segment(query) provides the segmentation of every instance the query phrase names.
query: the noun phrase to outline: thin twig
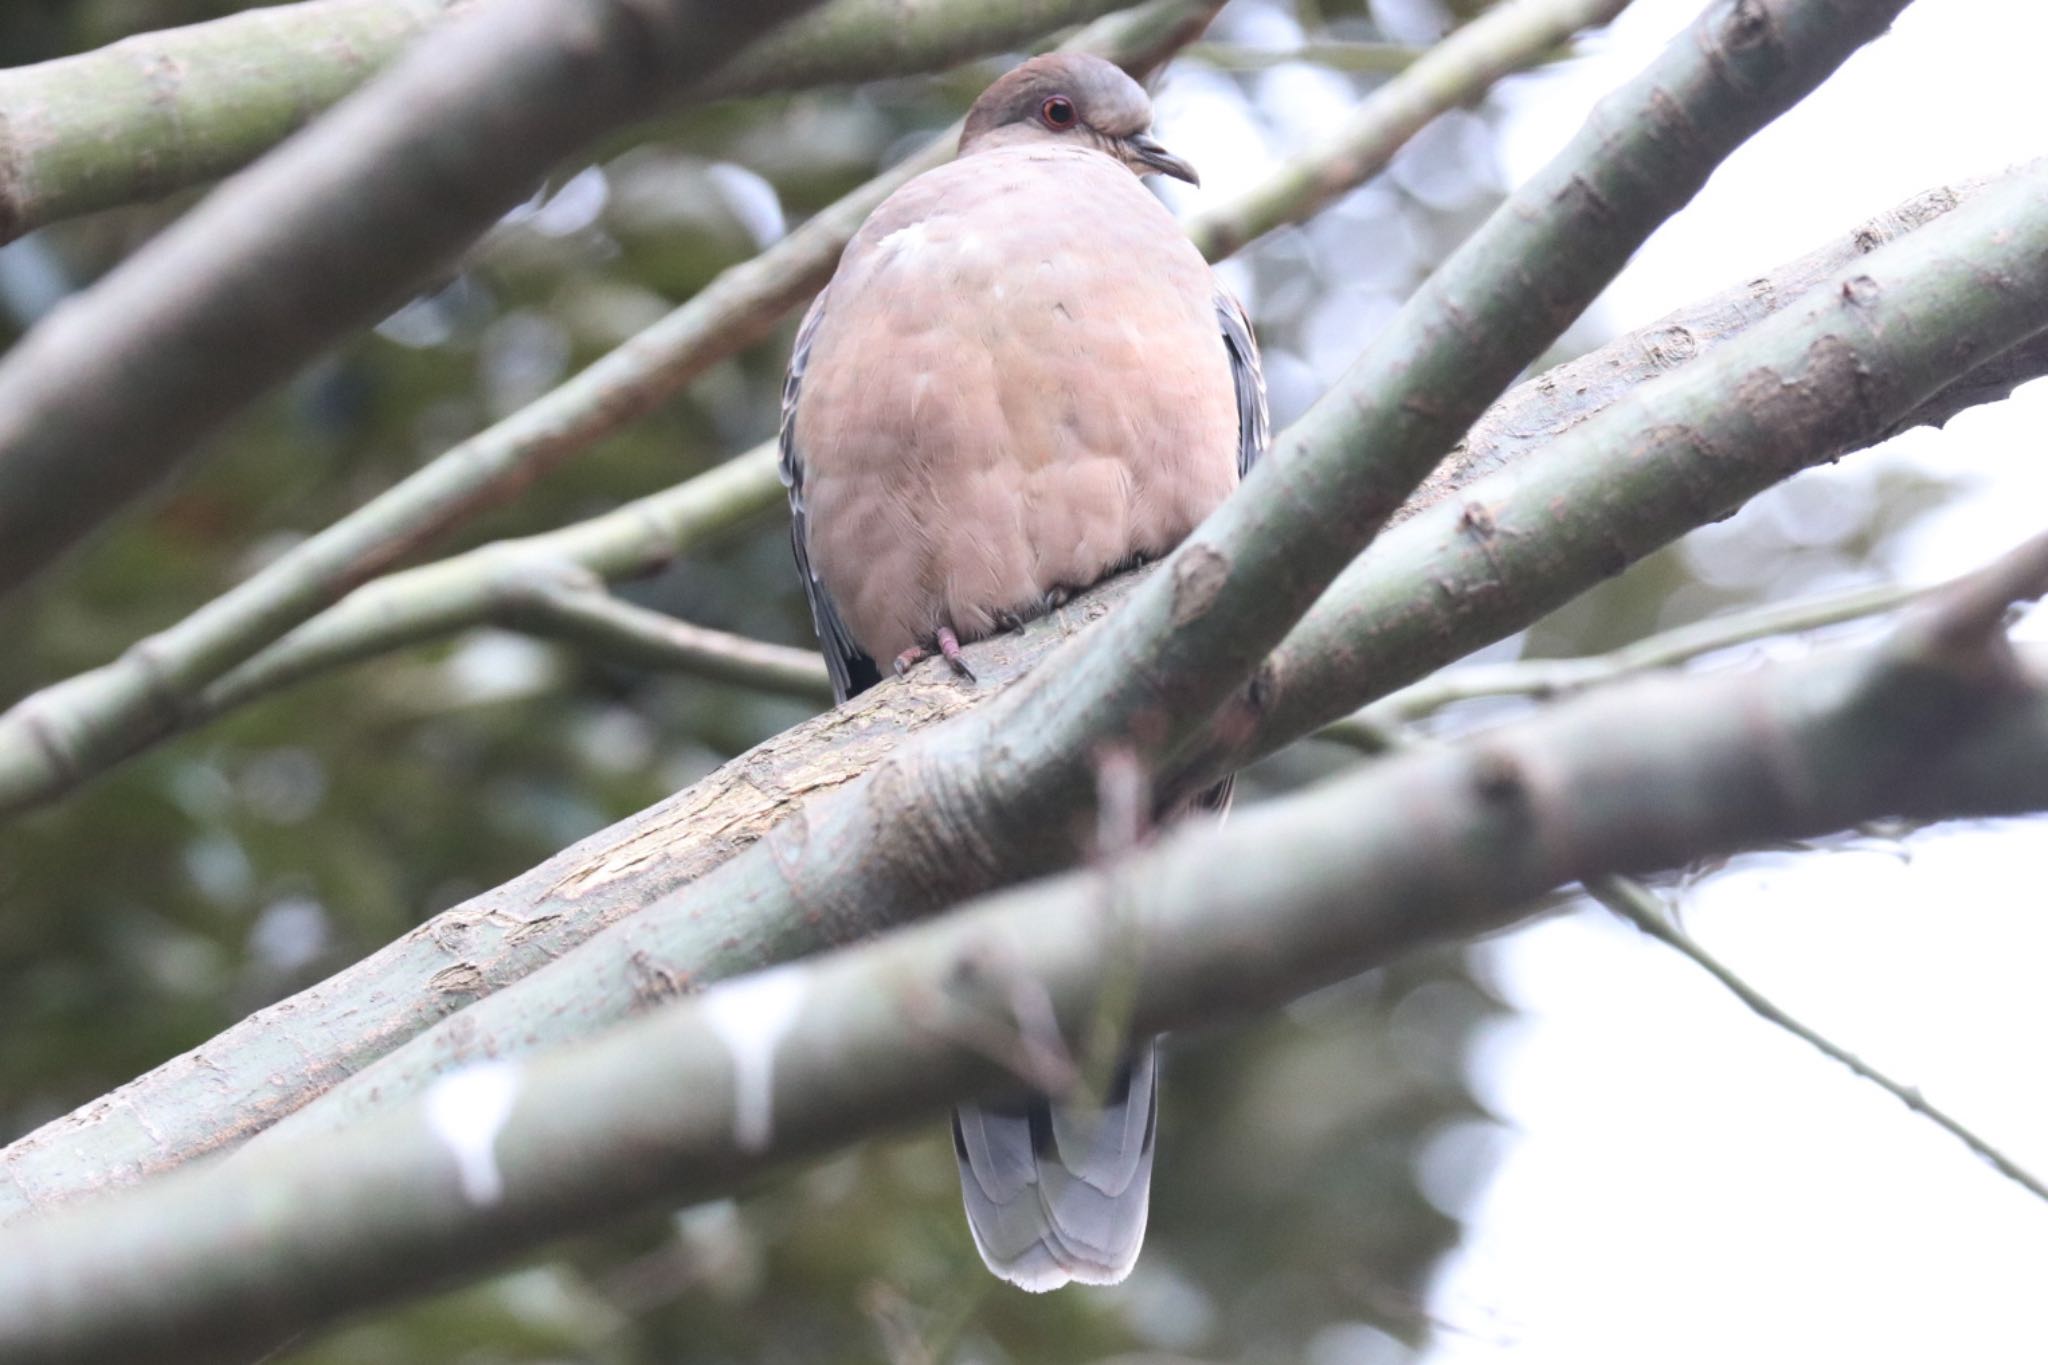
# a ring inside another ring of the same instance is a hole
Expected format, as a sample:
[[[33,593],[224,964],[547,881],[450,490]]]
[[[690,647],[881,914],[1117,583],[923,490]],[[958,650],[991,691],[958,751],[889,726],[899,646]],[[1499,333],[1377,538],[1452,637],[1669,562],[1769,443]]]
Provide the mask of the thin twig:
[[[1630,0],[1510,0],[1485,12],[1421,54],[1399,76],[1374,90],[1327,139],[1285,162],[1249,192],[1190,223],[1190,236],[1212,260],[1225,256],[1276,227],[1312,214],[1380,171],[1419,130],[1442,113],[1477,98],[1500,79],[1541,60],[1581,30],[1610,22]]]
[[[1430,49],[1394,43],[1333,40],[1314,40],[1283,48],[1264,48],[1231,43],[1209,42],[1191,44],[1184,56],[1227,70],[1259,70],[1287,64],[1306,63],[1362,74],[1392,74],[1409,68]]]
[[[586,647],[599,655],[644,668],[677,671],[827,704],[834,698],[824,659],[816,652],[761,641],[684,622],[662,612],[632,604],[610,595],[596,579],[578,583],[549,580],[534,584],[507,600],[502,610],[507,625]]]
[[[1446,670],[1389,696],[1317,732],[1319,737],[1374,752],[1383,748],[1386,728],[1410,723],[1460,702],[1493,698],[1547,699],[1653,669],[1676,667],[1734,646],[1883,615],[1941,589],[1875,585],[1732,613],[1657,633],[1597,656],[1472,665]]]
[[[1918,1088],[1900,1083],[1783,1010],[1674,922],[1660,897],[1643,884],[1621,875],[1590,878],[1583,885],[1592,898],[1648,935],[1687,957],[1760,1018],[1795,1037],[1883,1091],[1955,1138],[1992,1168],[2039,1199],[2048,1201],[2048,1186],[1984,1138],[1926,1098]]]
[[[1929,605],[1897,637],[1911,642],[1932,634],[1954,648],[1980,652],[1986,639],[2004,639],[1999,626],[2010,603],[2048,590],[2048,536],[2025,543],[1986,568],[1931,589],[1871,588],[1768,607],[1647,637],[1602,656],[1484,669],[1492,689],[1419,687],[1397,694],[1319,733],[1376,755],[1412,749],[1433,743],[1403,723],[1451,701],[1486,695],[1549,696],[1675,664],[1736,644],[1864,617],[1922,601]],[[1584,881],[1586,894],[1647,934],[1689,958],[1761,1018],[1795,1036],[1947,1131],[2001,1174],[2046,1201],[2048,1187],[1966,1125],[1927,1100],[1918,1089],[1899,1083],[1783,1010],[1705,948],[1675,921],[1656,892],[1632,878],[1612,873]],[[1895,676],[1908,657],[1894,646],[1883,650],[1872,674],[1879,679]]]

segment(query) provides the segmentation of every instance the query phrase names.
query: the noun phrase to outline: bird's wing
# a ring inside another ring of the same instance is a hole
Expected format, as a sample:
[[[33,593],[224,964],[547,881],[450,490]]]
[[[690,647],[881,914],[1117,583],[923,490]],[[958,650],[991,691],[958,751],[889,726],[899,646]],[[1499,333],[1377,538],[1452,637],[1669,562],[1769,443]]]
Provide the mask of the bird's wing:
[[[821,291],[806,313],[798,331],[784,385],[779,430],[780,476],[789,496],[793,550],[836,697],[841,702],[881,681],[876,663],[856,645],[833,600],[811,566],[808,548],[803,459],[795,434],[795,414],[811,345],[826,305],[828,291]]]
[[[1238,474],[1242,479],[1265,452],[1270,439],[1270,422],[1266,390],[1257,344],[1249,320],[1240,302],[1219,284],[1214,301],[1232,371],[1239,417]]]

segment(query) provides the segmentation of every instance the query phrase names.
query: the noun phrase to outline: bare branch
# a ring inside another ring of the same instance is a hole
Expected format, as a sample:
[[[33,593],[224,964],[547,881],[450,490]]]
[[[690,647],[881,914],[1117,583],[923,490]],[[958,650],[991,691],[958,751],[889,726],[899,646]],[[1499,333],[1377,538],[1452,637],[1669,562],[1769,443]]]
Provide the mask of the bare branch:
[[[1517,697],[1546,700],[1655,669],[1675,667],[1742,644],[1873,617],[1903,607],[1931,590],[1880,585],[1781,603],[1717,617],[1659,633],[1594,657],[1519,660],[1511,663],[1469,665],[1437,673],[1318,730],[1316,736],[1376,752],[1385,747],[1385,732],[1461,702],[1484,698]]]
[[[703,876],[815,798],[878,766],[911,735],[988,699],[1133,590],[1128,577],[1107,585],[1029,629],[972,647],[980,689],[962,689],[946,674],[920,671],[774,739],[701,783],[428,924],[353,968],[17,1143],[0,1156],[0,1218],[239,1142],[439,1019],[544,964],[680,886]],[[1468,493],[1500,534],[1475,541],[1464,506],[1439,507],[1391,531],[1310,616],[1333,662],[1289,644],[1290,672],[1320,689],[1285,728],[1251,742],[1267,750],[1502,635],[1805,464],[1831,457],[1837,433],[1757,420],[1718,372],[1691,377],[1687,366],[1661,383],[1681,395],[1698,440],[1666,442],[1643,469],[1640,433],[1670,421],[1673,400],[1652,396],[1527,454]],[[1857,385],[1795,385],[1831,412],[1862,411],[1860,395],[1912,407],[1916,383],[1939,384],[2042,316],[2048,176],[2006,205],[1979,201],[1916,232],[1850,274],[1877,272],[1883,287],[1848,359]],[[912,908],[880,896],[849,906],[709,907],[693,934],[667,941],[668,966],[620,969],[651,998],[690,983],[812,951],[898,921]],[[1727,348],[1724,374],[1772,373],[1838,330],[1839,279],[1817,293],[1818,311],[1793,310]],[[576,1018],[593,1005],[564,993],[554,1006]],[[1900,412],[1882,408],[1867,419],[1888,428]]]
[[[1610,22],[1630,0],[1509,0],[1485,12],[1416,58],[1397,79],[1372,92],[1327,140],[1287,161],[1246,195],[1190,226],[1192,238],[1211,260],[1226,256],[1277,226],[1309,216],[1383,169],[1396,151],[1439,114],[1473,100],[1501,78],[1527,66],[1581,30]]]
[[[2048,1200],[2048,1187],[1989,1141],[1927,1099],[1917,1088],[1902,1084],[1789,1014],[1718,958],[1674,921],[1662,901],[1651,889],[1628,877],[1609,875],[1588,879],[1584,888],[1592,898],[1648,935],[1691,960],[1759,1017],[1786,1032],[1881,1089],[1961,1142],[1967,1149],[2036,1198]]]
[[[815,651],[763,642],[696,625],[614,598],[593,575],[576,574],[521,582],[505,598],[500,609],[504,623],[531,633],[581,645],[600,656],[654,670],[678,671],[830,705],[835,699],[824,662]]]
[[[496,619],[500,586],[577,571],[611,582],[644,574],[785,503],[775,471],[776,452],[770,443],[689,480],[587,520],[549,532],[492,543],[452,557],[371,580],[276,643],[204,687],[179,718],[185,727],[198,724],[313,675]],[[0,715],[0,750],[12,721]],[[64,694],[48,689],[36,696],[53,699]]]
[[[1993,176],[1929,189],[1858,225],[1800,257],[1676,311],[1618,341],[1547,371],[1540,382],[1521,386],[1479,420],[1424,483],[1421,496],[1399,515],[1405,516],[1510,463],[1524,451],[1547,442],[1648,382],[1687,364],[1841,274],[1848,265],[1949,212],[2002,178]],[[2015,377],[2002,357],[1985,357],[1970,381],[1958,380],[1891,429],[1940,424],[1961,407],[2002,398],[2020,381],[2048,371],[2048,343],[2027,350],[2021,372]]]
[[[2002,627],[2005,608],[2015,596],[2039,595],[2048,536],[2024,544],[1984,570],[1930,590],[1871,589],[1773,606],[1660,634],[1596,659],[1529,661],[1523,664],[1459,670],[1455,673],[1486,675],[1469,688],[1434,693],[1427,683],[1407,689],[1319,733],[1375,755],[1404,751],[1424,743],[1403,722],[1445,703],[1481,695],[1558,695],[1675,664],[1746,641],[1834,624],[1922,601],[1929,606],[1898,633],[1909,647],[1888,649],[1895,669],[1924,663],[1924,651],[1910,647],[1928,637],[1926,618],[1944,623],[1935,633],[1955,648],[1979,656],[1989,647],[2007,651]],[[1650,887],[1617,872],[1585,879],[1584,890],[1594,900],[1694,962],[1757,1014],[1874,1084],[1955,1137],[1970,1150],[2037,1198],[2048,1199],[2048,1187],[1959,1120],[1786,1013],[1685,931]],[[1891,670],[1873,669],[1881,680]]]
[[[1254,736],[1260,746],[1301,735],[1499,637],[1501,620],[1532,621],[1694,526],[1716,519],[1790,473],[1876,442],[1953,381],[1959,371],[2038,337],[2048,319],[2048,164],[2037,163],[1843,271],[1730,342],[1651,382],[1484,481],[1408,519],[1380,539],[1303,619],[1267,665],[1273,680]],[[1982,247],[1997,255],[2011,277],[1982,275],[1971,253]],[[1243,755],[1212,746],[1193,766],[1228,766]]]
[[[499,994],[468,1007],[458,1029],[434,1028],[363,1071],[292,1123],[341,1123],[353,1109],[411,1091],[441,1069],[489,1049],[506,1056],[615,1022],[642,1005],[638,974],[683,980],[707,968],[702,927],[740,906],[752,926],[820,925],[828,935],[942,906],[987,886],[1069,862],[1093,795],[1093,757],[1103,743],[1124,743],[1156,771],[1234,690],[1241,698],[1210,734],[1218,755],[1270,737],[1269,721],[1329,700],[1269,664],[1252,689],[1237,688],[1490,398],[1596,292],[1654,226],[1698,188],[1714,162],[1882,27],[1878,8],[1819,0],[1718,5],[1643,74],[1609,97],[1561,157],[1508,200],[1406,306],[1336,389],[1284,434],[1236,493],[1099,625],[1008,691],[923,739],[736,858]],[[1823,315],[1759,327],[1761,342],[1817,349],[1835,365],[1858,365],[1854,384],[1805,382],[1792,414],[1735,384],[1688,393],[1695,421],[1773,422],[1773,453],[1834,435],[1814,414],[1844,405],[1848,430],[1865,431],[1871,413],[1915,390],[1886,394],[1863,371],[1855,342],[1834,336],[1839,299]],[[1976,287],[2034,326],[2040,311],[2017,281],[2048,273],[2048,251],[2020,236],[1977,263]],[[1161,787],[1167,799],[1226,770],[1204,755]],[[1545,508],[1550,520],[1598,516],[1599,498]],[[1347,650],[1385,630],[1348,618]],[[1874,287],[1858,307],[1896,308],[1899,301]],[[1686,372],[1691,383],[1716,381],[1711,356]],[[709,961],[738,957],[721,945]]]
[[[724,273],[694,299],[552,392],[459,445],[410,478],[287,553],[196,614],[137,644],[112,664],[45,688],[0,717],[0,816],[53,798],[142,748],[308,673],[474,623],[487,589],[464,568],[415,570],[386,591],[373,581],[307,629],[274,646],[277,637],[367,577],[456,522],[522,489],[575,452],[653,409],[706,367],[758,339],[825,281],[852,231],[902,181],[951,155],[957,127],[918,155],[851,193],[755,259]],[[1142,70],[1200,30],[1214,5],[1175,0],[1104,19],[1071,43]],[[1383,141],[1375,157],[1343,139],[1323,149],[1332,162],[1311,179],[1293,165],[1247,194],[1267,227],[1311,212],[1345,175],[1361,180],[1382,166],[1394,145]],[[1484,47],[1494,64],[1467,68],[1440,62],[1390,83],[1370,104],[1409,119],[1474,96],[1509,66],[1497,40]],[[779,507],[782,497],[771,459],[749,455],[744,488],[732,469],[707,474],[733,506]],[[1495,14],[1517,16],[1511,32],[1532,45],[1556,30],[1546,11],[1583,8],[1585,0],[1517,0]],[[1189,224],[1196,241],[1219,236],[1210,224],[1245,220],[1248,212],[1227,204]],[[662,562],[651,550],[626,569],[579,563],[612,577]],[[664,521],[668,493],[641,501]],[[681,554],[694,540],[671,540],[666,556]],[[1366,120],[1386,132],[1386,118]]]
[[[305,0],[247,11],[209,22],[131,37],[101,49],[0,73],[0,243],[54,221],[211,181],[244,166],[372,76],[433,25],[476,6],[476,0]],[[1018,0],[928,3],[907,20],[899,0],[830,0],[817,11],[747,49],[692,91],[695,99],[721,98],[935,70],[1099,14],[1108,5],[1094,0]]]
[[[0,1356],[23,1363],[94,1359],[209,1360],[505,1260],[625,1212],[729,1192],[774,1165],[811,1156],[1004,1084],[1008,1068],[952,1022],[994,1014],[1022,983],[1043,991],[1077,1054],[1119,957],[1107,935],[1127,934],[1138,957],[1127,1027],[1137,1036],[1264,1009],[1430,942],[1485,933],[1522,917],[1531,899],[1565,882],[1840,829],[1879,816],[2013,813],[2048,807],[2048,694],[2036,677],[2019,693],[1951,676],[1935,685],[1890,650],[1865,648],[1744,673],[1649,677],[1573,701],[1464,745],[1424,747],[1134,853],[1125,865],[1022,886],[874,944],[736,981],[654,1011],[593,1041],[460,1074],[348,1131],[257,1148],[19,1228],[0,1239]],[[1918,695],[1906,726],[1882,697]]]
[[[182,28],[131,37],[91,52],[0,73],[0,244],[59,219],[161,195],[223,176],[252,160],[367,79],[433,24],[473,6],[475,0],[308,0],[299,4],[268,7]]]
[[[603,132],[649,114],[767,28],[818,0],[767,0],[741,8],[697,0],[633,6],[602,0],[503,0],[431,35],[376,83],[222,188],[37,327],[0,362],[0,594],[12,590],[137,492],[162,478],[200,437],[342,333],[373,320],[526,195],[541,172]]]

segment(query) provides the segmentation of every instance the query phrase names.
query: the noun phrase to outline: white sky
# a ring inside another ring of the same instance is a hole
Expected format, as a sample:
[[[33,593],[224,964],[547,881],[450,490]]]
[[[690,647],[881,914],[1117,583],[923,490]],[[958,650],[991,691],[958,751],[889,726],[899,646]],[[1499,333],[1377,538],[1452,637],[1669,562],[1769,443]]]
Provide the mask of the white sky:
[[[1514,1129],[1496,1178],[1467,1209],[1469,1240],[1440,1276],[1433,1308],[1447,1325],[1430,1365],[1729,1361],[2037,1361],[2048,1357],[2048,1210],[1930,1125],[1746,1011],[1689,964],[1606,917],[1584,912],[1512,935],[1482,950],[1504,993],[1527,1013],[1489,1039],[1474,1067],[1477,1089]],[[1751,861],[1698,887],[1685,901],[1688,926],[1780,1004],[1948,1108],[2039,1174],[2048,1174],[2048,924],[2043,912],[2048,825],[2017,823],[1922,833],[1898,847]],[[1921,189],[2048,152],[2040,63],[2048,49],[2048,6],[2037,0],[1919,0],[1887,37],[1860,54],[1818,94],[1736,154],[1693,206],[1653,239],[1603,300],[1601,322],[1624,329],[1797,253]],[[1908,537],[1889,568],[1914,581],[1966,570],[2048,523],[2048,476],[2040,457],[2048,384],[1868,457],[1969,473],[1971,495]],[[1516,81],[1496,98],[1511,112],[1502,149],[1507,177],[1518,183],[1564,142],[1597,96],[1635,71],[1700,8],[1696,0],[1637,0],[1594,60]]]

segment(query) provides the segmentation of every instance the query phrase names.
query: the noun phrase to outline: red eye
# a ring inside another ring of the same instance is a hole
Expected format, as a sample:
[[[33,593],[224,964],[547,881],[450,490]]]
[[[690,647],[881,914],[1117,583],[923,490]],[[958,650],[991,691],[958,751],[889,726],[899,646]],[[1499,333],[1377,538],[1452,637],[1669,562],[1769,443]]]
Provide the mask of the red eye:
[[[1041,106],[1040,117],[1045,126],[1055,131],[1063,131],[1073,127],[1078,117],[1072,101],[1064,96],[1055,95],[1046,99]]]

